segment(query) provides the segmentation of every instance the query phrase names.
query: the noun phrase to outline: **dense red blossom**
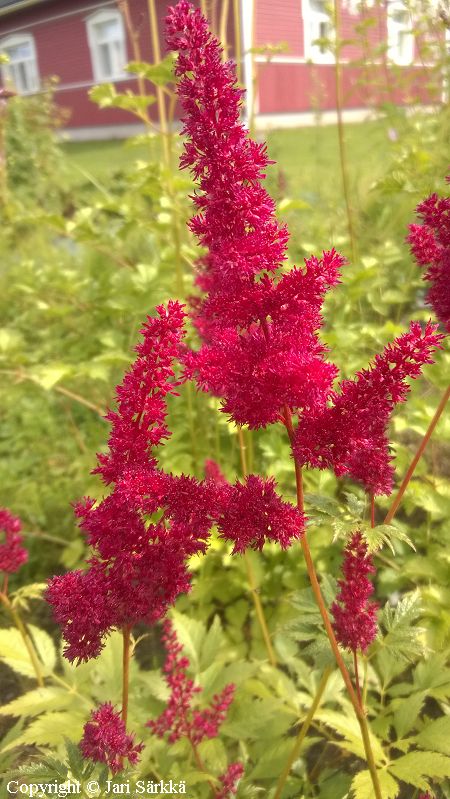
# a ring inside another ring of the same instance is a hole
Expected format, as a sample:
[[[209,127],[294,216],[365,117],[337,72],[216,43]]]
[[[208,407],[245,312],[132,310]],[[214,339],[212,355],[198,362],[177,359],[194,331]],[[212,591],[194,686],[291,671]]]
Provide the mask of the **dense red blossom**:
[[[332,249],[320,258],[307,259],[306,266],[281,277],[280,269],[286,253],[287,231],[275,218],[274,203],[261,184],[268,161],[265,146],[252,141],[240,121],[241,90],[237,88],[233,63],[223,63],[221,45],[209,32],[206,20],[188,3],[182,0],[168,16],[168,45],[179,52],[176,71],[180,79],[178,91],[184,110],[184,133],[188,136],[181,166],[190,168],[199,188],[194,198],[198,211],[191,223],[192,229],[208,252],[200,261],[197,285],[204,295],[193,300],[193,317],[203,341],[201,349],[186,356],[187,375],[194,377],[201,389],[223,398],[223,410],[237,423],[255,428],[278,422],[284,404],[302,413],[325,405],[337,372],[336,367],[325,360],[326,349],[317,336],[322,323],[321,307],[326,291],[337,282],[344,259]]]
[[[434,310],[445,329],[450,333],[450,197],[441,197],[433,194],[417,206],[417,212],[424,222],[420,225],[416,224],[409,225],[409,240],[413,254],[420,266],[428,267],[423,278],[431,284],[427,294],[427,302]]]
[[[112,425],[108,454],[100,455],[98,469],[106,483],[114,483],[111,493],[97,504],[93,498],[85,498],[75,505],[75,512],[93,553],[86,570],[66,574],[50,581],[47,594],[66,641],[65,655],[71,660],[83,661],[98,655],[110,630],[141,623],[152,624],[163,616],[179,594],[190,590],[190,577],[187,562],[191,555],[205,551],[210,528],[219,511],[220,491],[216,483],[209,481],[201,483],[190,477],[167,474],[159,469],[154,449],[170,434],[165,423],[166,398],[176,385],[172,363],[181,339],[184,313],[179,303],[169,303],[167,309],[160,307],[156,319],[149,318],[142,331],[143,340],[136,348],[137,358],[117,390],[118,410],[107,415]],[[157,513],[157,522],[149,518]]]
[[[369,601],[374,589],[367,575],[375,572],[371,557],[368,553],[367,545],[359,531],[352,536],[345,549],[342,570],[344,578],[338,581],[339,591],[331,610],[334,619],[333,627],[337,640],[344,648],[354,651],[360,650],[365,652],[376,636],[377,632],[376,614],[378,607],[377,603]]]
[[[221,786],[216,794],[216,799],[229,799],[230,795],[232,796],[236,795],[239,781],[243,775],[244,771],[244,767],[242,763],[236,762],[229,765],[226,772],[219,777],[219,779]]]
[[[264,479],[256,475],[249,475],[243,484],[239,481],[223,490],[222,513],[218,519],[217,524],[221,537],[234,543],[233,553],[243,553],[247,548],[261,549],[266,541],[278,542],[284,549],[303,534],[305,522],[304,516],[298,509],[282,499],[276,491],[275,479]]]
[[[16,572],[28,559],[28,552],[22,545],[23,538],[20,534],[22,527],[20,519],[12,514],[7,508],[0,508],[0,542],[3,541],[0,545],[0,570],[8,574]]]
[[[225,720],[230,706],[234,698],[235,686],[231,684],[226,685],[222,692],[214,696],[210,706],[202,710],[193,707],[193,702],[196,695],[201,693],[202,689],[194,683],[187,673],[190,663],[188,658],[182,655],[182,646],[179,642],[171,620],[166,619],[163,626],[164,631],[162,637],[166,650],[166,658],[164,669],[166,682],[171,692],[166,708],[159,718],[149,721],[147,725],[155,735],[162,738],[166,735],[169,742],[173,743],[185,736],[195,746],[206,738],[213,738],[217,737],[220,727]]]
[[[157,317],[149,317],[140,332],[144,339],[135,348],[138,356],[116,390],[117,411],[109,411],[106,418],[110,421],[112,428],[108,443],[110,452],[98,455],[99,466],[93,471],[100,473],[106,483],[117,482],[125,470],[146,469],[154,463],[151,456],[152,450],[170,435],[165,422],[167,410],[165,398],[168,394],[175,393],[178,382],[174,379],[173,362],[177,356],[183,332],[184,311],[179,302],[169,301],[168,305],[156,307]]]
[[[125,725],[119,713],[114,710],[112,704],[108,702],[101,705],[92,712],[90,720],[85,724],[80,747],[83,757],[99,762],[107,764],[114,774],[123,769],[123,761],[128,760],[130,764],[136,764],[139,760],[139,756],[144,747],[142,743],[134,744],[134,734],[127,734]]]
[[[364,485],[366,490],[376,495],[391,492],[393,473],[387,433],[391,415],[396,404],[405,400],[409,389],[407,378],[418,378],[425,364],[433,362],[433,352],[439,345],[443,337],[435,332],[438,326],[428,323],[423,331],[419,323],[412,321],[409,331],[388,344],[382,354],[378,354],[369,368],[359,371],[354,379],[342,381],[338,389],[332,396],[332,403],[321,411],[300,420],[295,436],[294,453],[300,464],[320,468],[333,468],[338,476],[348,475]]]
[[[219,465],[212,459],[206,459],[204,464],[205,478],[208,481],[212,481],[217,484],[226,484],[226,479],[221,470]]]

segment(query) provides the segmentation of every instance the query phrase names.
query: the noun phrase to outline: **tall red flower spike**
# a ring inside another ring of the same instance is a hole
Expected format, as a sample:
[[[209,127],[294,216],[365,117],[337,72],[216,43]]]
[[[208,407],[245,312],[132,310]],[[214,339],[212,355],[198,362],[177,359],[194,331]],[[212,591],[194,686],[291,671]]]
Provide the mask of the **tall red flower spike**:
[[[337,641],[345,648],[355,652],[360,651],[365,652],[376,636],[377,632],[376,614],[379,604],[369,601],[374,589],[367,575],[375,572],[371,557],[367,550],[367,545],[362,537],[361,533],[357,532],[352,537],[345,548],[342,569],[344,578],[338,581],[339,591],[331,610],[334,619],[333,626]]]
[[[437,194],[433,194],[418,205],[416,210],[424,224],[413,224],[409,226],[408,240],[411,246],[411,250],[419,266],[428,267],[424,275],[424,280],[430,283],[426,301],[434,310],[443,327],[450,333],[450,196],[440,198]],[[446,182],[450,182],[449,175]]]
[[[147,725],[155,735],[162,738],[166,735],[169,742],[173,743],[185,736],[195,746],[206,738],[216,738],[225,719],[234,697],[235,688],[233,684],[226,685],[221,693],[214,696],[210,707],[200,711],[192,706],[195,695],[201,693],[202,689],[194,684],[193,680],[187,676],[187,670],[190,664],[189,659],[182,655],[182,646],[179,642],[171,621],[167,618],[164,623],[162,639],[165,645],[167,655],[164,669],[166,682],[171,691],[166,709],[158,719],[148,721]]]
[[[95,471],[101,474],[105,482],[114,486],[112,492],[97,505],[93,499],[85,498],[74,507],[93,553],[87,571],[76,571],[51,579],[46,597],[53,607],[55,618],[61,625],[66,643],[65,656],[71,660],[81,661],[98,656],[103,646],[105,637],[111,629],[128,627],[140,622],[151,624],[162,617],[180,593],[190,590],[190,580],[186,562],[193,553],[205,552],[210,526],[217,515],[218,487],[212,480],[201,483],[189,477],[175,477],[159,469],[154,450],[170,435],[166,423],[166,396],[176,392],[177,383],[172,364],[177,354],[183,333],[184,310],[178,302],[170,302],[167,307],[159,307],[155,318],[148,318],[141,332],[144,340],[136,346],[137,358],[117,390],[117,410],[106,415],[112,425],[108,452],[98,456],[99,465]],[[158,512],[158,521],[149,521],[149,517]]]
[[[28,559],[28,552],[22,545],[23,538],[20,534],[22,527],[20,519],[12,514],[7,508],[0,508],[0,542],[2,539],[1,534],[4,533],[3,543],[0,543],[0,571],[9,574],[16,572]]]
[[[381,355],[376,355],[373,363],[369,368],[359,371],[354,379],[342,381],[337,392],[333,392],[331,405],[306,419],[300,419],[295,438],[294,452],[300,464],[318,468],[333,468],[338,476],[348,475],[364,485],[367,491],[375,495],[391,493],[393,477],[389,448],[388,427],[392,413],[396,404],[405,400],[409,390],[407,378],[418,378],[425,364],[433,362],[432,355],[444,336],[436,333],[437,325],[428,323],[423,331],[419,323],[412,322],[408,333],[403,334],[386,347]]]
[[[203,347],[186,358],[188,374],[193,375],[200,388],[222,398],[224,411],[237,423],[256,428],[277,422],[285,404],[295,411],[306,411],[326,404],[337,369],[325,359],[326,349],[316,335],[322,323],[321,308],[326,290],[337,283],[344,259],[333,250],[324,254],[322,259],[309,258],[304,269],[296,269],[281,277],[280,271],[286,252],[288,233],[276,220],[274,203],[262,186],[264,171],[269,163],[266,146],[251,140],[239,120],[242,92],[237,88],[234,65],[230,62],[223,64],[220,43],[209,32],[207,22],[190,3],[182,0],[170,12],[167,21],[167,45],[178,52],[176,73],[180,79],[178,91],[185,112],[183,132],[188,136],[180,166],[190,168],[199,188],[193,199],[198,210],[190,225],[207,254],[200,262],[196,283],[205,296],[194,301],[194,320],[203,339]]]

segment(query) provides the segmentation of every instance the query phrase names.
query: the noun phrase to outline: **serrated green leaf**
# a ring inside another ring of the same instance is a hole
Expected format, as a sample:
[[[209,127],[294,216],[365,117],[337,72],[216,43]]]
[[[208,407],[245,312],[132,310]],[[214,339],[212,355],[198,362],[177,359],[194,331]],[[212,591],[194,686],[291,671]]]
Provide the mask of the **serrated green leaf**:
[[[354,799],[373,799],[374,795],[374,789],[370,773],[367,769],[358,773],[354,778],[351,786]],[[385,770],[379,770],[377,773],[383,799],[396,799],[399,793],[399,786],[395,779]]]
[[[450,758],[438,753],[430,751],[417,751],[406,754],[389,765],[389,771],[396,777],[407,783],[423,790],[428,790],[430,786],[427,778],[440,778],[450,777]]]
[[[346,749],[361,758],[365,760],[365,751],[361,736],[360,726],[355,718],[324,708],[318,710],[315,717],[323,722],[341,736],[343,740],[336,741],[336,745]],[[377,765],[383,765],[386,761],[386,756],[380,743],[374,734],[370,731],[370,737],[373,754]]]
[[[67,691],[57,687],[50,686],[35,689],[24,694],[13,700],[7,704],[0,707],[0,714],[3,715],[31,717],[36,716],[46,710],[59,709],[68,705],[72,702],[74,697]]]
[[[86,718],[78,715],[73,712],[52,712],[41,715],[38,719],[35,719],[16,740],[3,749],[4,752],[11,748],[24,745],[31,745],[56,747],[70,734],[71,738],[76,741],[81,739],[83,728]]]
[[[199,661],[199,667],[201,671],[206,670],[213,662],[216,659],[224,638],[220,619],[218,615],[215,615],[212,625],[210,626],[202,643]]]
[[[183,654],[189,658],[191,665],[197,673],[199,669],[201,648],[205,637],[205,627],[200,621],[188,617],[182,614],[177,611],[173,611],[172,616],[173,622],[178,639],[183,648]]]
[[[401,739],[414,727],[425,700],[425,694],[417,693],[409,696],[407,700],[405,699],[400,700],[399,708],[394,712],[394,725],[398,738]]]
[[[450,756],[450,716],[445,716],[428,723],[413,740],[421,747]],[[409,701],[404,704],[409,704]]]

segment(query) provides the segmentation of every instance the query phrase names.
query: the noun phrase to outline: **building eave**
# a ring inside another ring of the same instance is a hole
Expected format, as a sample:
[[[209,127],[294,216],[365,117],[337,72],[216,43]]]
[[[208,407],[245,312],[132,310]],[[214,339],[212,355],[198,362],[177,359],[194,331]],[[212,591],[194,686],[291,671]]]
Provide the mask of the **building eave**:
[[[0,8],[0,17],[2,17],[22,10],[27,8],[41,4],[47,0],[17,0],[17,2],[10,3],[9,5]]]

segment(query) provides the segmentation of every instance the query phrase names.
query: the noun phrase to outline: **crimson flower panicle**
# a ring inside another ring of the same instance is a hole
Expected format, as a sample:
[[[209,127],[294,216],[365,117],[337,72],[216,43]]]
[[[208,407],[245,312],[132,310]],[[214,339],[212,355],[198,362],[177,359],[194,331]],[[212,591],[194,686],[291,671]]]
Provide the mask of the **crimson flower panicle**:
[[[205,551],[208,532],[217,513],[218,487],[209,481],[201,483],[185,476],[176,477],[160,470],[153,450],[169,433],[165,423],[167,394],[173,393],[176,382],[172,364],[182,338],[184,313],[181,305],[171,302],[167,308],[158,307],[156,319],[149,318],[142,331],[143,340],[137,347],[137,358],[117,390],[118,410],[108,415],[112,425],[108,454],[100,455],[98,471],[106,482],[115,484],[111,493],[97,504],[92,498],[85,498],[75,505],[75,512],[93,552],[88,569],[53,578],[48,585],[47,599],[53,606],[55,617],[62,626],[66,644],[65,655],[71,660],[83,661],[98,655],[109,631],[140,623],[152,624],[163,616],[179,594],[190,590],[190,576],[186,563],[192,554]],[[157,512],[160,517],[155,523],[148,518]],[[91,613],[88,609],[91,603],[95,610]]]
[[[407,238],[411,246],[411,250],[419,266],[428,267],[424,275],[424,280],[430,283],[426,301],[434,310],[438,318],[446,330],[450,333],[450,197],[440,197],[436,194],[433,194],[417,206],[417,214],[423,219],[423,224],[413,224],[409,226],[409,234]]]
[[[0,543],[0,571],[11,574],[17,571],[28,560],[28,552],[22,545],[23,538],[20,534],[22,527],[21,521],[18,516],[14,516],[7,508],[0,508],[0,534],[3,533],[4,537],[3,543]]]
[[[154,734],[161,738],[167,734],[169,743],[173,743],[185,736],[195,746],[206,738],[213,738],[217,737],[220,727],[225,720],[230,706],[234,698],[235,686],[231,684],[226,685],[222,692],[213,697],[211,704],[208,708],[201,710],[192,707],[195,695],[201,693],[202,689],[194,684],[193,680],[188,677],[187,670],[190,664],[189,659],[182,654],[182,648],[170,619],[166,619],[163,624],[163,634],[162,639],[166,649],[166,659],[164,667],[165,679],[171,692],[165,711],[155,720],[150,720],[147,724]]]
[[[343,380],[332,396],[332,404],[300,421],[295,435],[294,452],[300,464],[318,468],[333,468],[338,476],[346,475],[363,484],[367,491],[375,495],[391,493],[393,477],[387,432],[391,416],[396,404],[404,401],[409,391],[408,378],[416,379],[420,374],[424,365],[433,362],[433,351],[440,347],[443,336],[436,332],[438,326],[428,322],[423,331],[418,322],[412,322],[408,331],[386,346],[382,354],[377,354],[369,368],[360,370],[352,380]]]
[[[339,591],[335,601],[331,607],[331,612],[334,618],[333,627],[337,640],[343,647],[354,652],[359,650],[364,653],[375,638],[377,633],[376,615],[378,608],[378,604],[368,600],[375,589],[367,576],[375,572],[371,557],[368,553],[367,545],[360,532],[355,532],[345,548],[342,569],[344,579],[338,580]]]
[[[219,780],[221,784],[221,788],[216,793],[216,799],[229,799],[230,795],[232,796],[236,795],[239,781],[243,775],[244,771],[244,767],[242,763],[236,762],[229,765],[226,772],[219,777]]]
[[[107,702],[101,705],[92,712],[90,719],[85,725],[82,739],[80,743],[80,748],[84,758],[107,764],[114,774],[123,769],[123,761],[127,760],[134,765],[139,761],[139,756],[145,746],[141,743],[134,744],[134,734],[127,734],[125,725],[119,713],[115,710],[111,703]]]
[[[223,489],[222,511],[217,521],[220,536],[234,544],[233,553],[243,553],[247,548],[261,549],[266,541],[278,542],[283,549],[289,547],[293,540],[299,539],[303,534],[305,525],[305,517],[297,508],[282,499],[276,491],[276,481],[272,478],[264,479],[256,475],[249,475],[243,483],[238,482]]]
[[[191,223],[192,229],[208,252],[200,261],[197,284],[205,296],[194,299],[193,318],[204,343],[201,349],[186,356],[187,375],[193,377],[201,389],[222,398],[224,411],[238,424],[255,428],[278,422],[284,406],[303,412],[326,404],[338,369],[324,359],[326,351],[317,334],[322,322],[320,310],[325,292],[339,281],[339,271],[344,259],[333,250],[324,254],[322,259],[307,259],[305,270],[295,270],[288,276],[278,277],[285,256],[288,232],[276,221],[274,203],[261,184],[268,161],[265,147],[251,140],[239,120],[242,92],[236,87],[234,67],[229,63],[223,64],[220,43],[209,33],[206,20],[185,0],[180,1],[167,18],[168,45],[179,52],[176,71],[180,79],[178,91],[185,112],[184,131],[188,138],[181,166],[190,168],[199,187],[194,199],[198,212]]]

